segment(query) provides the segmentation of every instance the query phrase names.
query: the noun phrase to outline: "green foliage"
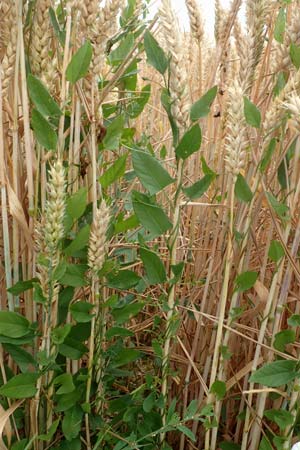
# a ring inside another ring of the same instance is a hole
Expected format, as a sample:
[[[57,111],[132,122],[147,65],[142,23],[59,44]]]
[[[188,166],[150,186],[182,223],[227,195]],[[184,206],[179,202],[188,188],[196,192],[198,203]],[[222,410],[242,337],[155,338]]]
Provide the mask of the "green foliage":
[[[152,237],[160,236],[172,227],[172,224],[167,216],[161,207],[148,195],[133,191],[132,194],[132,202],[135,213],[140,222],[144,227],[147,230],[152,234]]]
[[[30,73],[27,78],[27,85],[29,92],[29,96],[35,107],[38,112],[45,117],[59,117],[62,113],[62,112],[57,104],[51,96],[46,88],[42,82],[37,78]]]
[[[74,84],[80,79],[84,77],[87,73],[92,57],[93,50],[90,42],[86,41],[76,52],[73,56],[67,68],[66,72],[66,76],[67,80]]]
[[[284,360],[279,360],[272,363],[266,364],[251,375],[250,381],[254,383],[259,383],[265,386],[270,387],[278,387],[282,385],[286,384],[292,381],[297,377],[298,373],[296,369],[297,363],[296,361]]]
[[[134,45],[134,36],[132,33],[128,33],[120,43],[117,48],[116,48],[111,52],[109,56],[109,60],[112,66],[117,66],[122,63],[132,49]]]
[[[123,132],[124,125],[125,123],[125,119],[124,115],[118,115],[108,126],[106,132],[106,134],[103,141],[103,145],[105,149],[110,150],[118,150]]]
[[[289,207],[285,204],[278,201],[275,196],[270,193],[267,192],[266,195],[269,202],[271,206],[279,217],[283,220],[286,220],[288,217]]]
[[[202,197],[206,191],[207,191],[215,177],[214,175],[208,174],[202,178],[198,181],[196,182],[192,185],[183,189],[184,194],[190,199],[193,200]]]
[[[132,152],[132,161],[135,172],[143,186],[149,191],[150,195],[154,195],[163,189],[167,186],[174,182],[174,180],[162,165],[157,159],[146,152],[135,148]]]
[[[256,128],[260,128],[261,120],[261,114],[257,107],[246,97],[244,97],[244,113],[246,121],[249,125]]]
[[[18,338],[22,337],[26,335],[30,332],[30,322],[23,316],[17,313],[8,311],[0,311],[0,334],[9,337],[14,338]]]
[[[288,411],[271,409],[272,410],[265,410],[264,413],[265,417],[266,417],[270,420],[271,420],[277,424],[281,430],[283,430],[290,425],[292,425],[294,421],[294,419],[293,415],[289,412]]]
[[[101,186],[105,189],[122,177],[124,175],[126,167],[126,163],[128,155],[127,153],[117,159],[103,174],[99,179]]]
[[[216,380],[211,387],[210,392],[215,394],[217,399],[220,400],[224,398],[226,394],[226,384],[222,381]]]
[[[239,174],[236,181],[235,188],[235,194],[238,199],[246,203],[248,203],[252,200],[253,196],[253,195],[244,177],[240,174]]]
[[[163,75],[166,71],[168,67],[168,60],[164,52],[161,48],[158,43],[150,32],[146,31],[144,38],[144,43],[146,55],[148,64],[152,65],[155,69]]]
[[[276,19],[274,31],[274,37],[276,40],[278,42],[282,44],[283,44],[284,35],[286,26],[286,12],[284,8],[280,8]]]
[[[140,255],[144,265],[149,283],[152,284],[157,284],[165,282],[167,278],[165,267],[163,263],[157,254],[149,249],[148,248],[140,247]]]
[[[10,379],[7,383],[0,387],[0,395],[4,396],[8,398],[20,399],[25,398],[29,398],[34,396],[37,390],[36,385],[39,375],[34,373],[24,373],[15,376]]]
[[[218,87],[216,85],[212,88],[196,102],[192,105],[190,113],[190,117],[192,121],[196,121],[200,119],[201,118],[206,117],[210,112],[210,108],[217,94]]]
[[[291,60],[295,67],[298,69],[300,68],[300,47],[295,44],[292,42],[290,46],[290,54]]]
[[[247,271],[237,276],[235,281],[238,291],[243,292],[252,288],[254,285],[258,277],[258,273],[253,271]]]
[[[295,314],[293,315],[287,319],[289,320],[287,321],[289,326],[300,326],[300,316],[299,314]]]
[[[48,150],[52,150],[56,149],[57,143],[57,135],[54,129],[50,124],[44,117],[43,115],[39,113],[35,108],[32,112],[31,125],[34,131],[35,136],[37,140],[41,146]]]
[[[296,335],[294,330],[287,329],[276,333],[274,343],[274,347],[278,350],[282,352],[286,351],[285,350],[285,346],[294,342],[296,338]]]
[[[175,151],[178,158],[186,159],[187,158],[191,155],[196,152],[200,149],[202,139],[202,135],[201,130],[198,124],[196,124],[186,132],[180,141]]]
[[[277,263],[283,257],[285,253],[284,249],[279,241],[273,240],[272,239],[270,246],[268,254],[269,258],[273,261]]]

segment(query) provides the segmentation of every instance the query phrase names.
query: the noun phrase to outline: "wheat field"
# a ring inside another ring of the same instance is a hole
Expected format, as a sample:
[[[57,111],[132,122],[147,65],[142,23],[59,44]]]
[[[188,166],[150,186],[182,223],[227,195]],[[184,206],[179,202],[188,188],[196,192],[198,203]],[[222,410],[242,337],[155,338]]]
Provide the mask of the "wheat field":
[[[296,0],[232,0],[228,10],[215,0],[214,40],[205,34],[205,13],[195,0],[185,0],[190,23],[189,31],[183,32],[169,0],[161,0],[156,15],[152,18],[147,0],[0,0],[0,332],[0,450],[127,450],[131,449],[166,450],[289,450],[300,438],[300,393],[299,332],[300,323],[299,258],[300,230],[300,2]],[[239,11],[244,4],[247,24],[240,24]]]

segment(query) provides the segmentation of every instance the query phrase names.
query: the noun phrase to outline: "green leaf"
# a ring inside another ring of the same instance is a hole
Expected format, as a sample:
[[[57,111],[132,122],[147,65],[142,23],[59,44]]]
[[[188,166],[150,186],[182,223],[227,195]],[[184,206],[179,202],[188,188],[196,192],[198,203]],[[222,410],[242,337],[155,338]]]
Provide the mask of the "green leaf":
[[[272,240],[270,246],[268,253],[268,257],[273,261],[277,263],[284,255],[285,253],[284,249],[279,241],[275,240]]]
[[[91,43],[88,41],[86,41],[81,48],[79,48],[72,58],[67,68],[66,72],[66,76],[67,80],[74,84],[75,83],[86,75],[88,71],[92,56],[93,51]]]
[[[274,30],[274,37],[276,41],[282,44],[283,44],[284,38],[285,29],[286,25],[286,13],[284,8],[280,8],[279,12],[276,19]]]
[[[210,111],[210,108],[217,94],[217,86],[212,87],[207,93],[196,102],[192,105],[191,109],[190,114],[191,121],[196,121],[208,115]]]
[[[194,399],[196,400],[192,400],[188,406],[185,413],[184,418],[185,421],[193,419],[196,415],[198,411],[199,407],[198,402],[198,400]]]
[[[69,337],[67,337],[62,344],[59,345],[59,353],[66,357],[74,360],[78,360],[88,351],[87,347],[77,340]]]
[[[58,345],[63,343],[66,338],[69,334],[72,328],[71,324],[65,324],[65,325],[54,328],[51,332],[51,337],[54,344]]]
[[[288,206],[284,204],[279,202],[271,193],[266,192],[266,195],[269,202],[271,206],[279,217],[284,220],[288,219],[287,215],[289,208]]]
[[[117,368],[115,367],[120,367],[133,362],[140,358],[141,356],[141,352],[135,349],[131,348],[122,348],[122,349],[115,357],[112,361],[112,367]]]
[[[288,344],[294,343],[296,339],[296,335],[294,330],[288,329],[276,333],[274,343],[274,348],[282,352],[286,351],[285,350],[285,346]]]
[[[55,131],[48,121],[35,109],[33,109],[31,119],[31,125],[33,129],[36,138],[39,144],[43,147],[48,150],[55,150],[57,145],[57,135]]]
[[[44,304],[47,302],[47,298],[44,296],[42,288],[40,284],[38,283],[34,283],[34,287],[33,300],[34,302]]]
[[[62,47],[64,48],[65,44],[65,40],[66,34],[65,30],[62,30],[56,16],[55,12],[51,6],[49,9],[49,14],[51,22],[52,25],[56,35]]]
[[[283,360],[279,360],[265,365],[253,373],[250,378],[250,382],[257,383],[261,384],[268,387],[278,387],[282,385],[286,384],[294,380],[299,375],[296,369],[297,361]]]
[[[84,401],[83,398],[83,394],[84,386],[82,383],[72,392],[67,394],[63,394],[57,397],[57,404],[55,408],[57,412],[65,411],[69,409],[73,406],[78,402],[80,401]]]
[[[169,63],[167,58],[162,48],[161,48],[156,40],[148,30],[147,30],[144,37],[144,45],[147,58],[147,63],[154,67],[157,71],[163,75],[166,71]]]
[[[261,120],[261,114],[259,110],[256,106],[256,105],[251,102],[247,97],[244,97],[244,115],[247,123],[251,126],[256,128],[260,128]]]
[[[52,276],[52,280],[60,280],[63,276],[65,273],[67,269],[68,264],[63,258],[55,268]]]
[[[27,372],[30,365],[34,366],[35,367],[36,366],[36,362],[32,355],[28,352],[19,346],[6,343],[8,344],[3,344],[3,347],[6,352],[10,354],[13,359],[19,367],[22,372]]]
[[[141,114],[144,109],[145,106],[148,102],[150,98],[151,92],[151,85],[149,84],[142,88],[142,90],[139,96],[130,101],[127,108],[127,113],[130,117],[131,119],[136,118]]]
[[[263,437],[261,441],[259,446],[259,450],[273,450],[273,448],[270,442],[266,436],[263,436]]]
[[[26,447],[28,443],[28,439],[25,439],[25,438],[18,441],[14,442],[11,447],[10,450],[26,450]]]
[[[39,113],[46,117],[59,117],[62,113],[62,112],[57,104],[53,99],[44,85],[40,80],[31,74],[29,74],[27,78],[27,85],[31,101],[32,101]]]
[[[278,436],[274,436],[273,440],[273,444],[277,450],[283,450],[287,448],[288,448],[289,440],[289,438],[288,437]]]
[[[107,282],[108,287],[112,288],[113,289],[129,289],[134,287],[140,282],[141,278],[135,272],[128,270],[120,270],[117,275],[108,274],[107,279],[108,277],[108,284]]]
[[[59,280],[61,284],[70,286],[75,287],[81,287],[87,285],[87,281],[85,277],[85,273],[87,269],[87,266],[83,265],[75,264],[68,264],[66,270],[64,274]]]
[[[49,428],[49,429],[47,434],[42,434],[38,436],[38,439],[42,441],[49,441],[54,435],[57,429],[58,425],[60,421],[60,419],[58,419],[54,421]]]
[[[126,153],[116,160],[103,174],[99,179],[99,181],[103,189],[105,189],[122,177],[124,175],[126,168],[126,163],[128,154]]]
[[[0,395],[10,398],[20,399],[33,397],[37,391],[36,384],[39,375],[35,373],[23,373],[25,374],[20,374],[13,377],[5,384],[0,388]]]
[[[72,242],[64,250],[65,255],[70,256],[72,256],[77,252],[82,249],[88,244],[90,233],[90,225],[87,224],[79,230],[79,231]]]
[[[122,137],[123,130],[125,121],[124,115],[121,114],[111,122],[107,128],[105,138],[104,136],[103,144],[104,148],[108,150],[115,150],[119,149],[121,137]]]
[[[109,339],[119,336],[120,337],[130,337],[134,335],[135,334],[131,331],[126,329],[126,328],[116,326],[114,327],[110,327],[106,333],[106,338]]]
[[[150,284],[155,284],[164,283],[167,277],[166,274],[165,267],[159,256],[154,252],[146,248],[140,247],[140,255],[144,265],[148,279]]]
[[[261,161],[259,167],[261,173],[264,173],[270,161],[275,150],[277,141],[276,140],[274,137],[270,142],[267,148],[264,153]]]
[[[294,423],[294,418],[292,414],[290,412],[283,410],[269,409],[271,410],[265,410],[263,415],[277,424],[281,430],[283,430]]]
[[[171,265],[172,272],[174,275],[173,279],[171,281],[170,279],[170,284],[174,284],[180,281],[184,268],[184,262],[182,261],[175,265]]]
[[[133,149],[132,152],[132,159],[133,167],[139,179],[144,187],[149,191],[150,195],[155,194],[163,189],[167,186],[171,184],[174,180],[170,175],[164,168],[159,161],[148,153],[137,149]]]
[[[246,203],[248,203],[252,200],[253,196],[253,195],[244,177],[240,174],[238,174],[237,179],[235,186],[235,194],[238,199]]]
[[[152,392],[144,399],[143,404],[143,408],[144,412],[148,413],[151,412],[151,411],[155,405],[156,401],[156,393],[154,392]]]
[[[152,201],[149,196],[133,190],[132,195],[132,200],[134,211],[141,224],[155,237],[160,236],[172,227],[172,224],[162,208]]]
[[[139,224],[139,222],[135,214],[132,215],[127,218],[127,219],[115,222],[114,225],[114,229],[115,233],[123,233],[131,229],[132,229],[136,228]]]
[[[140,302],[135,302],[128,304],[120,308],[116,308],[111,311],[111,315],[112,315],[117,324],[122,324],[128,321],[133,317],[137,315],[142,309],[144,305],[144,303]]]
[[[83,187],[85,188],[80,188],[77,192],[68,198],[67,201],[66,209],[67,213],[73,220],[77,220],[78,219],[84,214],[87,204],[87,188]]]
[[[289,318],[288,318],[287,322],[289,326],[300,326],[300,316],[299,314],[295,314],[293,315]]]
[[[15,296],[16,296],[28,290],[33,288],[35,283],[38,281],[38,278],[34,278],[29,280],[23,281],[19,281],[16,283],[11,287],[6,290]]]
[[[30,330],[30,322],[23,316],[17,313],[9,311],[0,311],[0,334],[12,338],[19,338],[24,336],[28,334]]]
[[[213,175],[215,178],[217,175],[217,173],[215,172],[210,168],[206,162],[205,158],[202,156],[201,155],[201,160],[202,170],[205,176],[206,175]]]
[[[291,43],[290,48],[290,54],[291,60],[294,66],[298,69],[300,68],[300,47],[293,43]]]
[[[82,301],[76,301],[78,302],[74,303],[70,306],[70,311],[73,318],[75,320],[78,322],[83,323],[89,322],[91,321],[93,317],[94,316],[89,313],[93,309],[93,305],[90,303]]]
[[[253,287],[258,277],[258,273],[253,271],[247,271],[237,276],[235,281],[237,288],[238,291],[243,292]]]
[[[60,386],[57,390],[55,394],[60,395],[72,392],[75,390],[75,386],[73,382],[73,378],[71,374],[67,373],[63,373],[55,378],[53,381],[54,386]]]
[[[70,441],[78,436],[81,430],[81,424],[83,415],[83,411],[79,405],[75,405],[75,406],[65,412],[64,417],[62,424],[62,430],[65,437],[68,441]]]
[[[190,429],[183,425],[178,425],[176,428],[177,430],[181,432],[185,435],[193,442],[197,441],[196,440],[196,438],[194,434]]]
[[[109,60],[112,66],[118,65],[124,61],[124,60],[132,49],[134,45],[134,37],[133,33],[128,33],[125,37],[120,43],[119,46],[112,51],[111,52],[109,56]]]
[[[202,135],[200,127],[198,124],[196,124],[191,128],[184,134],[175,151],[177,157],[180,158],[185,159],[200,149],[202,139]]]
[[[216,395],[217,400],[220,400],[224,398],[226,394],[226,383],[222,381],[216,380],[212,385],[210,391],[212,393]]]
[[[209,175],[206,175],[201,179],[192,185],[186,188],[182,189],[185,195],[192,200],[202,197],[207,190],[214,179],[216,175],[207,174]]]

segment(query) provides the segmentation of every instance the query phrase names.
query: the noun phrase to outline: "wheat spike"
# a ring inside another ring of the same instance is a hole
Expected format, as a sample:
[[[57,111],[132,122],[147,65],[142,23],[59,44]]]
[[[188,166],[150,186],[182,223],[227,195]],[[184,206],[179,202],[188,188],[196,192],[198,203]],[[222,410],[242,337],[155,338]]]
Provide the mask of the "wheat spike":
[[[47,188],[48,188],[48,196],[46,204],[44,233],[46,246],[46,253],[53,257],[56,253],[60,242],[64,235],[64,223],[66,196],[66,191],[65,172],[62,163],[59,159],[51,167],[49,173],[50,177]]]
[[[190,23],[191,30],[192,34],[198,43],[200,44],[203,38],[204,34],[204,30],[203,23],[200,10],[195,0],[186,0],[186,4],[188,12]]]
[[[177,18],[173,11],[169,0],[162,0],[162,5],[160,11],[160,20],[166,44],[171,55],[170,68],[170,90],[172,101],[172,112],[179,128],[179,129],[183,130],[187,128],[189,123],[189,112],[190,102],[187,84],[187,73],[186,73],[182,50],[183,49],[181,35],[179,29]]]
[[[1,62],[3,74],[2,75],[2,95],[6,97],[9,86],[11,80],[14,73],[15,64],[16,56],[17,34],[17,17],[15,3],[12,1],[7,1],[3,0],[0,4],[0,14],[3,19],[2,23],[1,38],[1,46],[0,59],[2,56],[2,62]]]
[[[55,51],[52,46],[53,42],[53,28],[50,22],[49,9],[52,5],[52,0],[37,0],[35,7],[35,14],[33,24],[30,61],[31,63],[33,73],[39,77],[43,81],[50,91],[54,91],[57,74],[57,61]]]
[[[232,174],[234,181],[244,165],[246,153],[245,148],[245,136],[246,124],[244,114],[244,109],[243,90],[238,81],[234,79],[228,89],[227,126],[228,133],[225,146],[226,152],[225,159],[225,163],[227,171]]]
[[[96,274],[102,268],[105,260],[106,250],[106,236],[108,225],[110,218],[110,210],[103,199],[97,211],[92,224],[89,243],[88,256],[88,264],[92,271]]]

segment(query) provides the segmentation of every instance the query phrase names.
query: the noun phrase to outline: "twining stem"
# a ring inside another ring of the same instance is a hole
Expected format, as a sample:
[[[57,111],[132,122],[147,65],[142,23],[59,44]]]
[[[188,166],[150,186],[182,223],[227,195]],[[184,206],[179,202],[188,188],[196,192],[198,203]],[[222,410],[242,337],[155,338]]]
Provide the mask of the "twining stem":
[[[176,265],[177,261],[177,244],[180,226],[180,194],[183,175],[184,163],[182,159],[180,159],[177,166],[177,177],[176,190],[173,208],[174,213],[173,220],[173,226],[168,244],[170,253],[170,265],[169,278],[171,279],[173,275],[172,272],[172,266]],[[169,355],[172,336],[171,330],[172,328],[172,323],[175,312],[175,301],[176,285],[174,282],[169,289],[167,302],[168,306],[168,310],[166,324],[166,334],[163,352],[162,373],[162,387],[161,391],[166,403],[167,388],[168,386],[169,359]],[[163,412],[163,424],[166,424],[166,406]]]

